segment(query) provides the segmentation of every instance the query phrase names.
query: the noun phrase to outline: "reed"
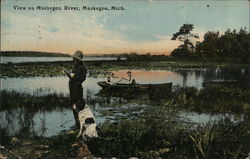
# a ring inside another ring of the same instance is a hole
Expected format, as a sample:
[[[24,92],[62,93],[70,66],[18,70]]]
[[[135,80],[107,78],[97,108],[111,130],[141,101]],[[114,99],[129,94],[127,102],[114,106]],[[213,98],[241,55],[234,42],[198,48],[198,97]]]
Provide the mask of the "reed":
[[[50,93],[46,95],[41,95],[43,91],[44,90],[39,90],[32,92],[34,93],[24,92],[20,93],[15,91],[8,91],[5,90],[1,91],[1,111],[13,109],[21,107],[29,109],[29,111],[33,111],[37,112],[38,111],[45,110],[49,111],[51,110],[58,109],[69,108],[69,97],[65,96],[64,94]]]
[[[250,110],[250,91],[249,89],[233,86],[230,87],[221,85],[215,85],[213,86],[209,86],[204,88],[200,90],[198,90],[194,88],[180,88],[175,91],[171,96],[172,97],[167,98],[163,104],[165,106],[175,107],[179,107],[187,109],[190,109],[197,112],[201,112],[224,113],[229,113],[240,114],[244,113],[245,114],[249,114]]]

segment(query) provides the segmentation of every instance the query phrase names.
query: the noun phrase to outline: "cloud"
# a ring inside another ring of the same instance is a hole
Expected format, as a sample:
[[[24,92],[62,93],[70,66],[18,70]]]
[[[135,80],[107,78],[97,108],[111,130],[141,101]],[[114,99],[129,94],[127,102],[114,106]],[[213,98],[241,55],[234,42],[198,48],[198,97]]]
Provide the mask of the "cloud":
[[[54,28],[50,28],[48,31],[53,33],[59,31],[59,30],[60,29],[56,28],[52,27]]]
[[[10,12],[5,12],[3,21],[8,22],[11,27],[3,29],[5,33],[11,33],[11,35],[1,34],[5,38],[1,46],[3,50],[27,50],[42,51],[65,52],[72,53],[76,50],[80,49],[88,53],[117,53],[137,51],[138,52],[147,52],[164,53],[169,52],[175,43],[167,38],[158,36],[158,40],[154,41],[132,42],[125,39],[123,34],[118,30],[110,30],[106,29],[104,24],[99,21],[99,16],[95,14],[88,14],[89,18],[81,17],[76,14],[68,14],[63,16],[60,14],[53,14],[49,17],[40,14],[37,16],[18,15]],[[133,29],[136,30],[136,27],[131,25],[120,25],[120,30],[124,31]]]
[[[120,25],[120,27],[119,27],[121,31],[133,30],[137,30],[136,26],[130,25],[126,25],[122,24],[124,25]]]

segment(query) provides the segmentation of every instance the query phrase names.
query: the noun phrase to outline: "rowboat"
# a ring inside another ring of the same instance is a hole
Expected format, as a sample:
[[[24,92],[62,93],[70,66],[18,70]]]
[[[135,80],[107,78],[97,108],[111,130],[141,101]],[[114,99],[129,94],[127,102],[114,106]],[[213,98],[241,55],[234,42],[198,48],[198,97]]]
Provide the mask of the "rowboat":
[[[146,96],[148,96],[150,103],[159,105],[164,102],[167,98],[171,96],[172,92],[172,83],[151,84],[127,84],[123,83],[109,84],[104,81],[96,83],[103,88],[103,89],[99,91],[98,96],[107,97],[109,97],[106,99],[110,99],[110,97],[119,97],[130,100]]]
[[[168,83],[154,84],[133,84],[119,83],[113,84],[113,85],[108,83],[104,81],[100,81],[102,82],[98,82],[96,83],[104,89],[113,89],[120,90],[118,89],[122,90],[126,89],[135,90],[147,90],[153,88],[165,88],[172,89],[172,83]]]

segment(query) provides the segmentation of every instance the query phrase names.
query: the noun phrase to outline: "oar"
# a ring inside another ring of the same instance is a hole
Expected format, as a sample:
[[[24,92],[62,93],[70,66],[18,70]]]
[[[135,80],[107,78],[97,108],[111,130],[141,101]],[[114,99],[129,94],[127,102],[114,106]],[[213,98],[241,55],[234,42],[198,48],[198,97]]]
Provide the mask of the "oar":
[[[112,84],[108,87],[104,89],[101,90],[104,91],[105,91],[113,86],[117,84],[121,81],[123,80],[123,78],[121,79],[117,82],[113,84]]]

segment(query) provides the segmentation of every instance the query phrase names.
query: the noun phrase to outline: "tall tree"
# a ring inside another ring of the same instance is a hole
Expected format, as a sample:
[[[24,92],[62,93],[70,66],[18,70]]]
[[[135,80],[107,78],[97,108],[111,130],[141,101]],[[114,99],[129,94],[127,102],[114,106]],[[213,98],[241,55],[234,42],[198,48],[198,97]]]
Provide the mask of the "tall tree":
[[[194,34],[190,32],[194,29],[194,25],[192,24],[183,24],[180,28],[178,32],[174,33],[172,38],[170,39],[173,40],[178,40],[183,42],[184,44],[179,46],[179,47],[194,48],[194,46],[190,40],[190,38],[194,38],[197,39],[200,37],[196,34]]]
[[[183,24],[180,28],[178,32],[174,33],[172,38],[170,39],[173,40],[178,40],[184,43],[181,45],[176,49],[175,49],[171,52],[171,56],[181,58],[189,58],[193,56],[192,53],[193,52],[195,47],[194,46],[192,42],[189,40],[192,38],[196,39],[199,38],[198,35],[191,33],[191,32],[194,28],[193,24]]]

